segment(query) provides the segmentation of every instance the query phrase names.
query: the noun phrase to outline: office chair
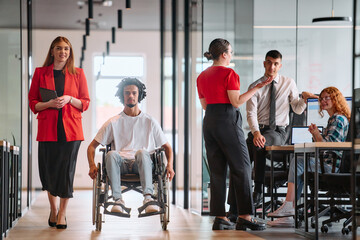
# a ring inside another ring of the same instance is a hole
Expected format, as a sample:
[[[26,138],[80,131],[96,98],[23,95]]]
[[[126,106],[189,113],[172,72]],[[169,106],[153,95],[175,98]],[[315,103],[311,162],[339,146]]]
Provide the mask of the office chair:
[[[323,204],[319,212],[319,217],[330,215],[329,219],[322,221],[321,228],[321,232],[326,233],[333,222],[337,222],[344,218],[342,230],[341,229],[342,234],[347,234],[352,231],[352,226],[348,226],[352,220],[352,211],[345,208],[347,206],[351,206],[351,151],[347,150],[346,152],[344,149],[338,173],[335,169],[336,161],[333,161],[333,164],[331,173],[325,173],[324,168],[324,159],[320,158],[319,190],[326,192],[324,200],[318,202]],[[347,142],[351,142],[351,132],[354,132],[355,138],[360,138],[359,127],[353,131],[351,124],[349,130],[346,140]],[[356,119],[359,119],[360,113],[358,108],[354,110],[355,111]],[[356,184],[360,185],[360,175],[356,174]],[[356,165],[360,154],[355,154],[355,167]],[[313,174],[310,174],[310,182],[313,178]],[[323,207],[325,203],[327,206]],[[358,192],[355,194],[358,196]],[[359,121],[356,124],[360,123]]]
[[[322,222],[321,231],[324,232],[328,232],[327,224],[338,221],[342,219],[346,219],[343,223],[342,234],[347,234],[352,231],[353,226],[348,226],[352,220],[352,210],[345,210],[343,206],[351,206],[351,178],[352,180],[351,171],[351,151],[344,151],[342,156],[340,168],[338,173],[325,173],[319,174],[319,182],[321,185],[322,189],[327,190],[327,193],[330,197],[330,204],[328,208],[324,210],[330,212],[330,218]],[[353,132],[355,138],[360,138],[360,131],[359,127],[360,121],[360,109],[355,107],[354,106],[355,120],[355,127],[354,132],[353,130],[351,124],[350,126],[348,135],[346,141],[351,141],[351,132]],[[360,175],[356,172],[356,185],[359,186],[360,182]],[[355,154],[355,159],[354,166],[356,166],[359,158],[359,154]],[[324,163],[325,162],[321,161],[321,169],[323,173],[324,168]],[[358,196],[360,192],[356,192],[356,196]]]
[[[319,217],[327,214],[331,215],[329,219],[322,221],[321,228],[321,232],[328,232],[328,226],[331,226],[331,223],[336,222],[342,219],[346,219],[343,223],[342,234],[348,234],[352,230],[352,226],[346,227],[351,223],[352,219],[352,211],[345,208],[347,206],[351,206],[351,175],[349,165],[351,157],[350,155],[350,151],[344,151],[341,163],[339,172],[323,173],[323,169],[324,161],[320,159],[322,173],[319,174],[319,191],[327,191],[325,195],[329,198],[322,202],[326,202],[330,204],[319,213]],[[356,174],[356,183],[359,184],[360,182],[360,176]],[[356,155],[356,160],[358,157]]]

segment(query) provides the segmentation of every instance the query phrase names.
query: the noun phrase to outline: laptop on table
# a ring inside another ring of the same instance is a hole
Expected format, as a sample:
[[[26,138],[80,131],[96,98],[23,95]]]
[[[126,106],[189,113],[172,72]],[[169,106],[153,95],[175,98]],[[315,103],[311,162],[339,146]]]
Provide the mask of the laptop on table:
[[[292,127],[291,136],[291,144],[293,145],[299,143],[304,143],[313,142],[312,134],[308,131],[308,126],[294,126]],[[318,128],[322,134],[323,127],[322,126],[318,126]]]

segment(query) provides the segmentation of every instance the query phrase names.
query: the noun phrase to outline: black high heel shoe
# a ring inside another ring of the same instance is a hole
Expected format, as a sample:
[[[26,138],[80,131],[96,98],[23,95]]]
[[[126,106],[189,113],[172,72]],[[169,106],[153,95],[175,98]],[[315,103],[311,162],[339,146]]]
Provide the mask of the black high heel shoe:
[[[67,227],[67,222],[66,218],[65,216],[65,221],[66,223],[64,224],[56,224],[56,228],[59,229],[66,229]]]
[[[234,230],[235,228],[235,223],[219,218],[215,218],[213,225],[212,230]]]
[[[48,225],[51,227],[56,227],[56,222],[52,222],[50,221],[51,215],[51,211],[49,217],[48,221]]]

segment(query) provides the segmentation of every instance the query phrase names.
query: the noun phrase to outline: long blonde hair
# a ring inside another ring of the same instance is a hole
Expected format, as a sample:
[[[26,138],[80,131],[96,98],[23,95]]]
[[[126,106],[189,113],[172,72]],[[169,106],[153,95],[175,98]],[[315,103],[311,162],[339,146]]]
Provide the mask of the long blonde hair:
[[[67,61],[63,70],[64,75],[66,71],[67,68],[70,74],[76,74],[76,69],[74,63],[74,55],[72,46],[70,42],[67,38],[62,36],[57,36],[52,42],[48,51],[47,56],[43,65],[43,67],[48,66],[49,66],[54,63],[54,56],[52,56],[52,53],[51,53],[55,46],[60,42],[65,42],[70,48],[70,55]]]
[[[343,95],[336,87],[327,87],[321,91],[320,96],[324,92],[328,93],[330,95],[332,103],[335,109],[335,113],[337,113],[343,115],[350,121],[350,116],[351,112],[349,107],[344,96]],[[319,110],[319,114],[323,117],[324,115],[323,110],[320,103],[321,101],[319,97],[319,106],[320,104]]]

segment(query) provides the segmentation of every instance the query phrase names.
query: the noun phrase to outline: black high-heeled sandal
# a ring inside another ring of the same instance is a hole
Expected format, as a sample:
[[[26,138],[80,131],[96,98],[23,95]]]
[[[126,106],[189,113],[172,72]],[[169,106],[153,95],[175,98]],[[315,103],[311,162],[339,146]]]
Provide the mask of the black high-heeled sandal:
[[[66,223],[64,224],[56,224],[56,228],[59,229],[66,229],[67,227],[67,222],[66,218],[65,216],[65,221]]]
[[[51,215],[51,211],[49,217],[48,221],[48,225],[51,227],[56,227],[56,222],[52,222],[50,221]]]

